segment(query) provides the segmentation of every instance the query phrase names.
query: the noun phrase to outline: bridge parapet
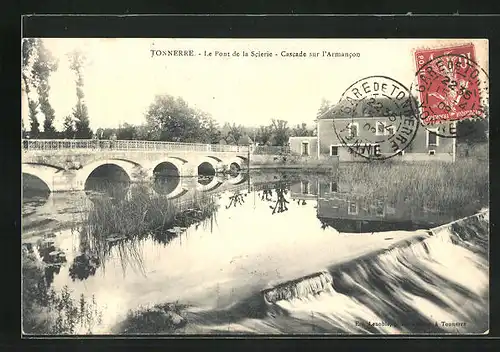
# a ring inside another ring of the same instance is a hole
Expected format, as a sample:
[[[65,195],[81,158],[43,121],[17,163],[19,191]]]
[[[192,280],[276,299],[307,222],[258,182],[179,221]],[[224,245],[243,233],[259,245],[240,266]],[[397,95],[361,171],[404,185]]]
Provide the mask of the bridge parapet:
[[[220,153],[227,152],[246,153],[250,150],[248,146],[240,146],[216,144],[187,143],[177,142],[154,141],[134,140],[106,140],[84,139],[76,139],[72,140],[66,139],[56,139],[52,140],[48,139],[22,139],[22,148],[24,152],[33,151],[43,151],[52,152],[64,150],[77,150],[91,152],[99,152],[104,150],[123,151],[163,151]]]

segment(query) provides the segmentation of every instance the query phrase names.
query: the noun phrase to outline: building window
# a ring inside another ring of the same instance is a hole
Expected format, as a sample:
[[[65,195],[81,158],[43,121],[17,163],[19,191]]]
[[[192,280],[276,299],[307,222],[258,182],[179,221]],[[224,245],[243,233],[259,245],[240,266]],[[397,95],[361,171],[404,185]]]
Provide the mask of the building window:
[[[359,125],[358,123],[350,123],[348,127],[350,132],[350,136],[353,137],[358,137]]]
[[[309,156],[309,142],[302,142],[302,155],[305,156]]]
[[[330,152],[331,157],[332,156],[337,156],[338,154],[338,146],[333,146],[332,144]]]
[[[427,146],[438,146],[439,144],[439,138],[436,133],[438,131],[431,131],[427,130]]]
[[[435,150],[429,150],[429,155],[435,155]]]
[[[357,203],[353,202],[348,202],[348,214],[351,215],[357,215],[358,213],[358,207]]]
[[[330,185],[330,192],[337,192],[338,190],[338,186],[337,182],[331,182]]]
[[[309,194],[309,181],[302,181],[301,184],[301,193],[304,194]]]
[[[386,130],[385,129],[385,123],[380,121],[377,121],[376,124],[376,135],[384,135]]]

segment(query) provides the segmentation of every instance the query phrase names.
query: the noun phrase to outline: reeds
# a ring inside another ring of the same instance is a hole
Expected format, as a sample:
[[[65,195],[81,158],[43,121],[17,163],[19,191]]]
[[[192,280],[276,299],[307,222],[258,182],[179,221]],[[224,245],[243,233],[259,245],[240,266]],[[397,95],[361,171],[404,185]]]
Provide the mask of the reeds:
[[[153,192],[147,184],[139,184],[133,186],[126,197],[119,199],[100,195],[94,198],[93,202],[81,213],[84,217],[80,234],[81,266],[73,265],[73,278],[85,279],[94,273],[85,272],[85,268],[90,269],[94,272],[97,266],[101,266],[104,270],[106,261],[112,251],[119,257],[124,275],[128,266],[132,267],[133,270],[144,273],[141,245],[145,239],[150,238],[158,242],[165,244],[175,238],[188,227],[195,224],[197,225],[207,219],[213,220],[217,206],[213,197],[207,195],[196,193],[189,199],[184,198],[182,202],[169,199],[164,195]]]
[[[393,204],[405,204],[450,211],[455,210],[459,216],[462,212],[467,213],[470,209],[487,206],[489,201],[489,166],[487,161],[465,158],[453,163],[430,162],[426,163],[384,162],[360,163],[345,164],[339,167],[337,176],[339,183],[347,184],[351,193],[360,195],[364,198],[372,198],[381,199]]]
[[[138,185],[130,190],[128,196],[120,200],[107,197],[97,197],[84,214],[85,218],[83,222],[87,229],[87,234],[117,238],[142,236],[149,233],[163,233],[173,226],[182,226],[188,223],[181,215],[191,210],[196,210],[204,214],[213,212],[215,208],[215,201],[210,197],[195,193],[193,197],[180,203],[170,199],[163,195],[153,193],[146,185]]]

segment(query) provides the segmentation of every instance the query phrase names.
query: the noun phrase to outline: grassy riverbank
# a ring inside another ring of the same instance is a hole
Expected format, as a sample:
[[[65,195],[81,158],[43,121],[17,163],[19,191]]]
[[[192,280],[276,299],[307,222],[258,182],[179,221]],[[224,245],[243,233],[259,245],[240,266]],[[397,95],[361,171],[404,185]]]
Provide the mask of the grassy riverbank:
[[[216,204],[213,197],[197,194],[181,203],[161,195],[152,193],[145,184],[133,188],[128,196],[122,199],[102,196],[93,197],[81,210],[79,254],[70,265],[69,273],[72,280],[84,280],[95,273],[97,268],[105,263],[108,255],[114,250],[120,255],[123,269],[128,265],[141,265],[142,259],[137,248],[141,239],[150,236],[164,244],[176,237],[186,228],[194,224],[198,224],[207,219],[212,219],[216,209]],[[47,271],[59,264],[48,262],[42,255],[43,239],[34,244],[26,244],[23,253],[22,277],[23,281],[23,331],[28,334],[60,334],[91,333],[96,324],[100,324],[100,312],[93,297],[82,297],[76,300],[67,286],[56,292],[51,286],[52,281],[47,275]],[[156,308],[143,313],[129,316],[130,325],[126,330],[134,331],[134,324],[144,319],[155,318],[158,312]],[[178,318],[173,312],[168,314],[174,325]],[[57,251],[53,248],[48,250]]]
[[[47,265],[39,260],[36,256],[33,250],[24,248],[22,252],[22,324],[23,332],[27,334],[43,335],[48,334],[76,334],[80,333],[91,334],[95,325],[100,323],[101,315],[93,297],[86,297],[83,295],[77,300],[72,297],[71,292],[67,286],[57,291],[50,287],[47,281],[46,274]]]
[[[378,198],[394,204],[409,203],[432,209],[453,210],[457,216],[470,215],[470,210],[489,205],[489,166],[487,161],[481,160],[464,158],[454,163],[439,163],[433,162],[423,163],[387,162],[356,163],[341,165],[337,171],[337,177],[339,184],[346,184],[349,192],[362,195],[366,198]]]

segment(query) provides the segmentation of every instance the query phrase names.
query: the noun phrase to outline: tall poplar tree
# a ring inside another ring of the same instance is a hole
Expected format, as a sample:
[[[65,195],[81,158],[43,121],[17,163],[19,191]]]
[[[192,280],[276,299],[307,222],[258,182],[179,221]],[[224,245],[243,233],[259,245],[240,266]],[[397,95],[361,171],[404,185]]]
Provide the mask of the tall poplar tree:
[[[83,90],[84,85],[83,72],[86,59],[83,53],[77,50],[69,54],[70,69],[75,73],[76,79],[76,88],[77,102],[75,108],[73,109],[73,113],[75,128],[75,137],[81,139],[92,138],[92,131],[90,128],[90,124],[88,110],[84,100],[85,96]]]

